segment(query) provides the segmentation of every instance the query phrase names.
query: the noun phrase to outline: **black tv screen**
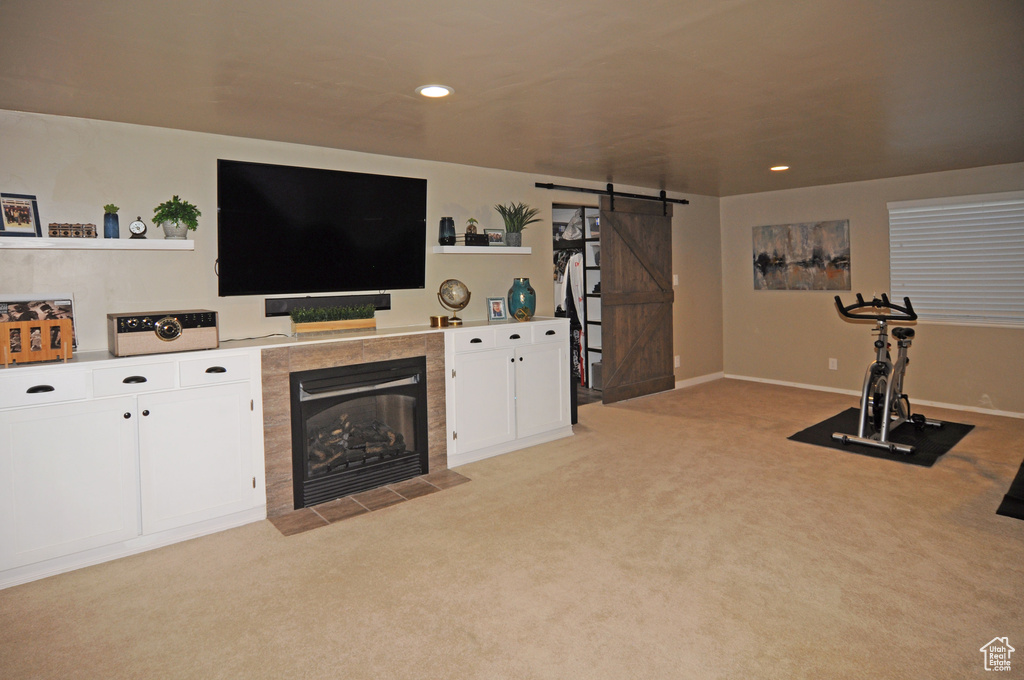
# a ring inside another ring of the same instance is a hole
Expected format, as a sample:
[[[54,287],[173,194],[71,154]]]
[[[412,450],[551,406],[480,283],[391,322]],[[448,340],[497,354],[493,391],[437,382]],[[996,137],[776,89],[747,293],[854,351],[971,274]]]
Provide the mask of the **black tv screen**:
[[[220,296],[263,295],[415,289],[425,287],[426,221],[426,179],[422,179],[222,160],[218,160],[218,267]]]

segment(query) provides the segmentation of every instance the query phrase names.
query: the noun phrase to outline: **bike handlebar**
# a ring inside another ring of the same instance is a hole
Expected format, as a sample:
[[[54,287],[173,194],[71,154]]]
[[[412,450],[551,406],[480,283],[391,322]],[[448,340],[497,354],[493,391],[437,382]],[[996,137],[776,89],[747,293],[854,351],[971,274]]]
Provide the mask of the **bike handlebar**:
[[[835,303],[840,314],[845,317],[856,320],[865,319],[892,321],[915,321],[918,317],[908,297],[904,297],[904,306],[898,305],[890,301],[885,293],[881,294],[881,299],[876,298],[866,302],[859,292],[856,303],[847,306],[843,305],[840,296],[835,296]],[[876,314],[864,313],[850,313],[855,310],[869,308],[880,310],[895,310],[899,314],[892,314],[880,313]]]

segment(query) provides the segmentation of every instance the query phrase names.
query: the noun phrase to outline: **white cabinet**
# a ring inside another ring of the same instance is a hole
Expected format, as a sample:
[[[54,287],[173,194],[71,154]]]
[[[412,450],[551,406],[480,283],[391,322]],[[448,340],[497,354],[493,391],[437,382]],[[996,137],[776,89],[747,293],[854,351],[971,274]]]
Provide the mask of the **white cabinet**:
[[[252,506],[255,484],[252,473],[249,383],[230,383],[219,385],[146,394],[138,397],[142,518],[143,533],[150,534],[243,510]]]
[[[124,397],[0,411],[0,570],[21,566],[135,537],[139,530],[138,493],[136,454],[136,425],[133,413],[134,398]]]
[[[568,320],[558,319],[507,324],[467,326],[446,331],[446,346],[448,410],[448,465],[452,467],[562,437],[571,435],[568,350]]]
[[[259,351],[227,353],[215,350],[184,355],[113,359],[65,365],[27,366],[0,371],[0,408],[0,587],[15,584],[265,518],[261,422],[256,405],[260,391],[251,385],[251,376],[260,376]]]

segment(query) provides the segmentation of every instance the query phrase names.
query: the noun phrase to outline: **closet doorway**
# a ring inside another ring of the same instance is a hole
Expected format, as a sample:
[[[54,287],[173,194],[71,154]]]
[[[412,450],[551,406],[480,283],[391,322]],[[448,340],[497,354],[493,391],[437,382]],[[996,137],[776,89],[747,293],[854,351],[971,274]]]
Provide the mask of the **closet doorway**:
[[[567,316],[570,320],[572,373],[579,405],[601,400],[602,378],[601,318],[600,224],[599,209],[594,206],[554,204],[552,210],[554,265],[554,297],[557,316]]]

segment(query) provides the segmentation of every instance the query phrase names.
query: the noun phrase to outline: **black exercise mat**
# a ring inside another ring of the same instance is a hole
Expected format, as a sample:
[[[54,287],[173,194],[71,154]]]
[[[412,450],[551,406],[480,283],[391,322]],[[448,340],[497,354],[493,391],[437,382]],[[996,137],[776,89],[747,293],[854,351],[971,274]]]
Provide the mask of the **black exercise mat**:
[[[1019,519],[1024,519],[1024,462],[1022,465],[997,511],[997,514]]]
[[[927,427],[919,431],[910,423],[904,423],[891,432],[889,437],[890,441],[915,446],[915,452],[910,455],[890,452],[886,450],[854,443],[844,444],[831,438],[832,433],[856,434],[858,425],[859,408],[850,408],[841,413],[793,435],[788,439],[868,456],[928,467],[932,466],[939,457],[947,452],[961,440],[975,426],[945,421],[943,428]]]

